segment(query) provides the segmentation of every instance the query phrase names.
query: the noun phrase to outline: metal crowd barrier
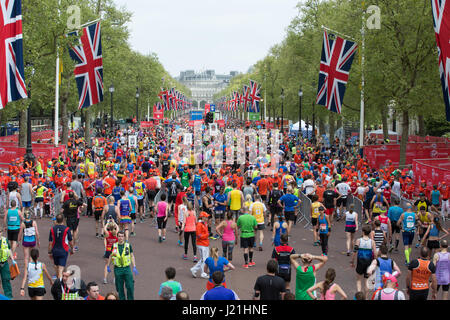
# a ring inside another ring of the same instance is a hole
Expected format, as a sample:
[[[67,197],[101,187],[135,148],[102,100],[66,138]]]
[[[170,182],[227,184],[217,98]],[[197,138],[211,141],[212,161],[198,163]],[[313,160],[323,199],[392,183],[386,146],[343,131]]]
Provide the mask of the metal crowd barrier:
[[[311,212],[311,201],[303,192],[299,191],[299,198],[301,202],[301,203],[299,207],[299,211],[297,221],[297,223],[304,221],[306,222],[304,228],[309,228],[307,227],[312,226],[310,218]]]

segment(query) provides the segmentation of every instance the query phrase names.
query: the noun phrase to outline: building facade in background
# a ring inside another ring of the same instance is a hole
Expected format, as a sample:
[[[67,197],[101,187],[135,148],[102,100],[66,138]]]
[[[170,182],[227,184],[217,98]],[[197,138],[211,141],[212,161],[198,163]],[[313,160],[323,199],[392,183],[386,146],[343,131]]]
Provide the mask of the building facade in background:
[[[198,107],[203,108],[206,103],[213,103],[213,97],[229,85],[231,79],[240,73],[236,71],[231,71],[229,75],[219,75],[215,73],[215,70],[208,70],[200,72],[196,72],[193,70],[189,70],[180,72],[180,76],[176,79],[191,90],[192,95],[191,97],[194,103],[194,107]]]

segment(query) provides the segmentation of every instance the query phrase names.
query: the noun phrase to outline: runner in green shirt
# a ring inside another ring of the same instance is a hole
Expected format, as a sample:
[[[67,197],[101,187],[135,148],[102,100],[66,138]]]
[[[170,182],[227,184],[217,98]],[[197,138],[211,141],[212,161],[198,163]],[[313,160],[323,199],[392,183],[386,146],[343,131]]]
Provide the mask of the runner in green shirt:
[[[255,241],[255,231],[257,227],[257,222],[256,218],[248,213],[245,214],[240,216],[237,221],[237,226],[240,230],[241,248],[245,249],[244,250],[244,260],[245,262],[243,266],[245,268],[249,268],[249,266],[254,266],[255,264],[253,261],[253,249]]]
[[[308,295],[307,290],[315,285],[316,279],[316,273],[319,269],[323,267],[328,259],[327,256],[314,256],[308,253],[304,254],[294,254],[290,256],[291,264],[295,268],[296,272],[296,293],[295,291],[296,300],[312,300],[310,296]],[[318,264],[312,265],[312,260],[316,260],[320,261]],[[295,260],[301,257],[302,265],[301,265]]]

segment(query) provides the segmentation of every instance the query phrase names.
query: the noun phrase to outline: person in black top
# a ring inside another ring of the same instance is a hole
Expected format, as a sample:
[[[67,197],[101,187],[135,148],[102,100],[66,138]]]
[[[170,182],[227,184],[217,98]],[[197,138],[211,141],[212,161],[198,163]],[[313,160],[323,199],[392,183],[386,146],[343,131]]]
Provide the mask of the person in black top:
[[[285,280],[286,284],[286,290],[289,290],[291,278],[291,267],[290,256],[295,253],[295,249],[288,245],[288,234],[282,234],[280,238],[281,240],[281,245],[274,248],[272,254],[272,259],[275,259],[278,263],[278,269],[276,275],[280,277]]]
[[[336,206],[336,201],[338,197],[338,194],[333,190],[333,186],[330,182],[327,186],[327,190],[324,191],[323,196],[323,202],[326,209],[326,212],[327,216],[330,216],[330,220],[333,221],[332,217],[333,219],[334,210]]]
[[[282,197],[284,193],[280,190],[278,188],[278,183],[276,182],[274,183],[273,184],[273,188],[269,194],[268,203],[270,211],[270,222],[268,225],[272,226],[271,231],[273,231],[274,218],[276,214],[278,217],[282,212],[282,207],[278,205],[278,200]]]
[[[272,259],[267,262],[267,274],[262,276],[258,277],[254,286],[254,300],[260,299],[261,300],[283,300],[283,297],[286,291],[285,282],[283,279],[275,275],[278,269],[278,262]]]
[[[75,272],[74,270],[69,270],[65,269],[61,277],[55,280],[51,288],[51,293],[54,300],[62,300],[64,293],[73,293],[71,294],[77,293],[79,297],[84,298],[88,296],[86,285],[84,281],[80,279],[76,279],[74,276]]]
[[[74,192],[70,190],[69,195],[69,200],[65,201],[62,207],[62,212],[66,220],[67,225],[73,233],[75,246],[74,247],[74,251],[78,251],[78,247],[76,245],[78,238],[78,231],[79,217],[78,212],[79,208],[84,206],[82,199],[75,199]]]

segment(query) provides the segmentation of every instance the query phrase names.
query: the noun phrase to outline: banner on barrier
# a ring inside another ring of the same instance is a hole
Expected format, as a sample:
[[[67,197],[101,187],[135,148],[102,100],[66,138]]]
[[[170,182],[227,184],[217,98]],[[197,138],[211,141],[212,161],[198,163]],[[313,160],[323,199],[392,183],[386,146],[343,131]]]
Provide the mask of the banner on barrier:
[[[390,160],[393,165],[398,165],[400,158],[400,144],[389,144],[387,145],[370,145],[364,147],[364,156],[366,157],[370,167],[379,168],[388,165],[388,160]],[[414,159],[429,159],[446,158],[450,156],[450,145],[443,143],[408,143],[406,153],[406,164],[412,164]]]
[[[24,156],[26,153],[26,148],[22,148],[17,146],[11,145],[8,143],[0,143],[0,167],[4,168],[8,168],[8,165],[13,161]],[[59,153],[62,152],[65,154],[65,145],[60,145],[56,148],[54,145],[44,144],[32,144],[33,149],[32,150],[35,157],[42,157],[43,161],[48,161],[59,156]]]
[[[438,185],[442,183],[442,182],[446,182],[447,185],[450,184],[450,160],[447,158],[443,159],[425,159],[413,160],[413,170],[415,179],[418,186],[419,181],[423,180],[427,181],[428,186]]]
[[[44,130],[46,131],[32,132],[32,141],[35,142],[38,140],[49,140],[53,138],[54,136],[54,131],[50,130]],[[18,142],[18,138],[19,136],[17,133],[16,135],[4,136],[0,137],[0,143],[3,142]]]

